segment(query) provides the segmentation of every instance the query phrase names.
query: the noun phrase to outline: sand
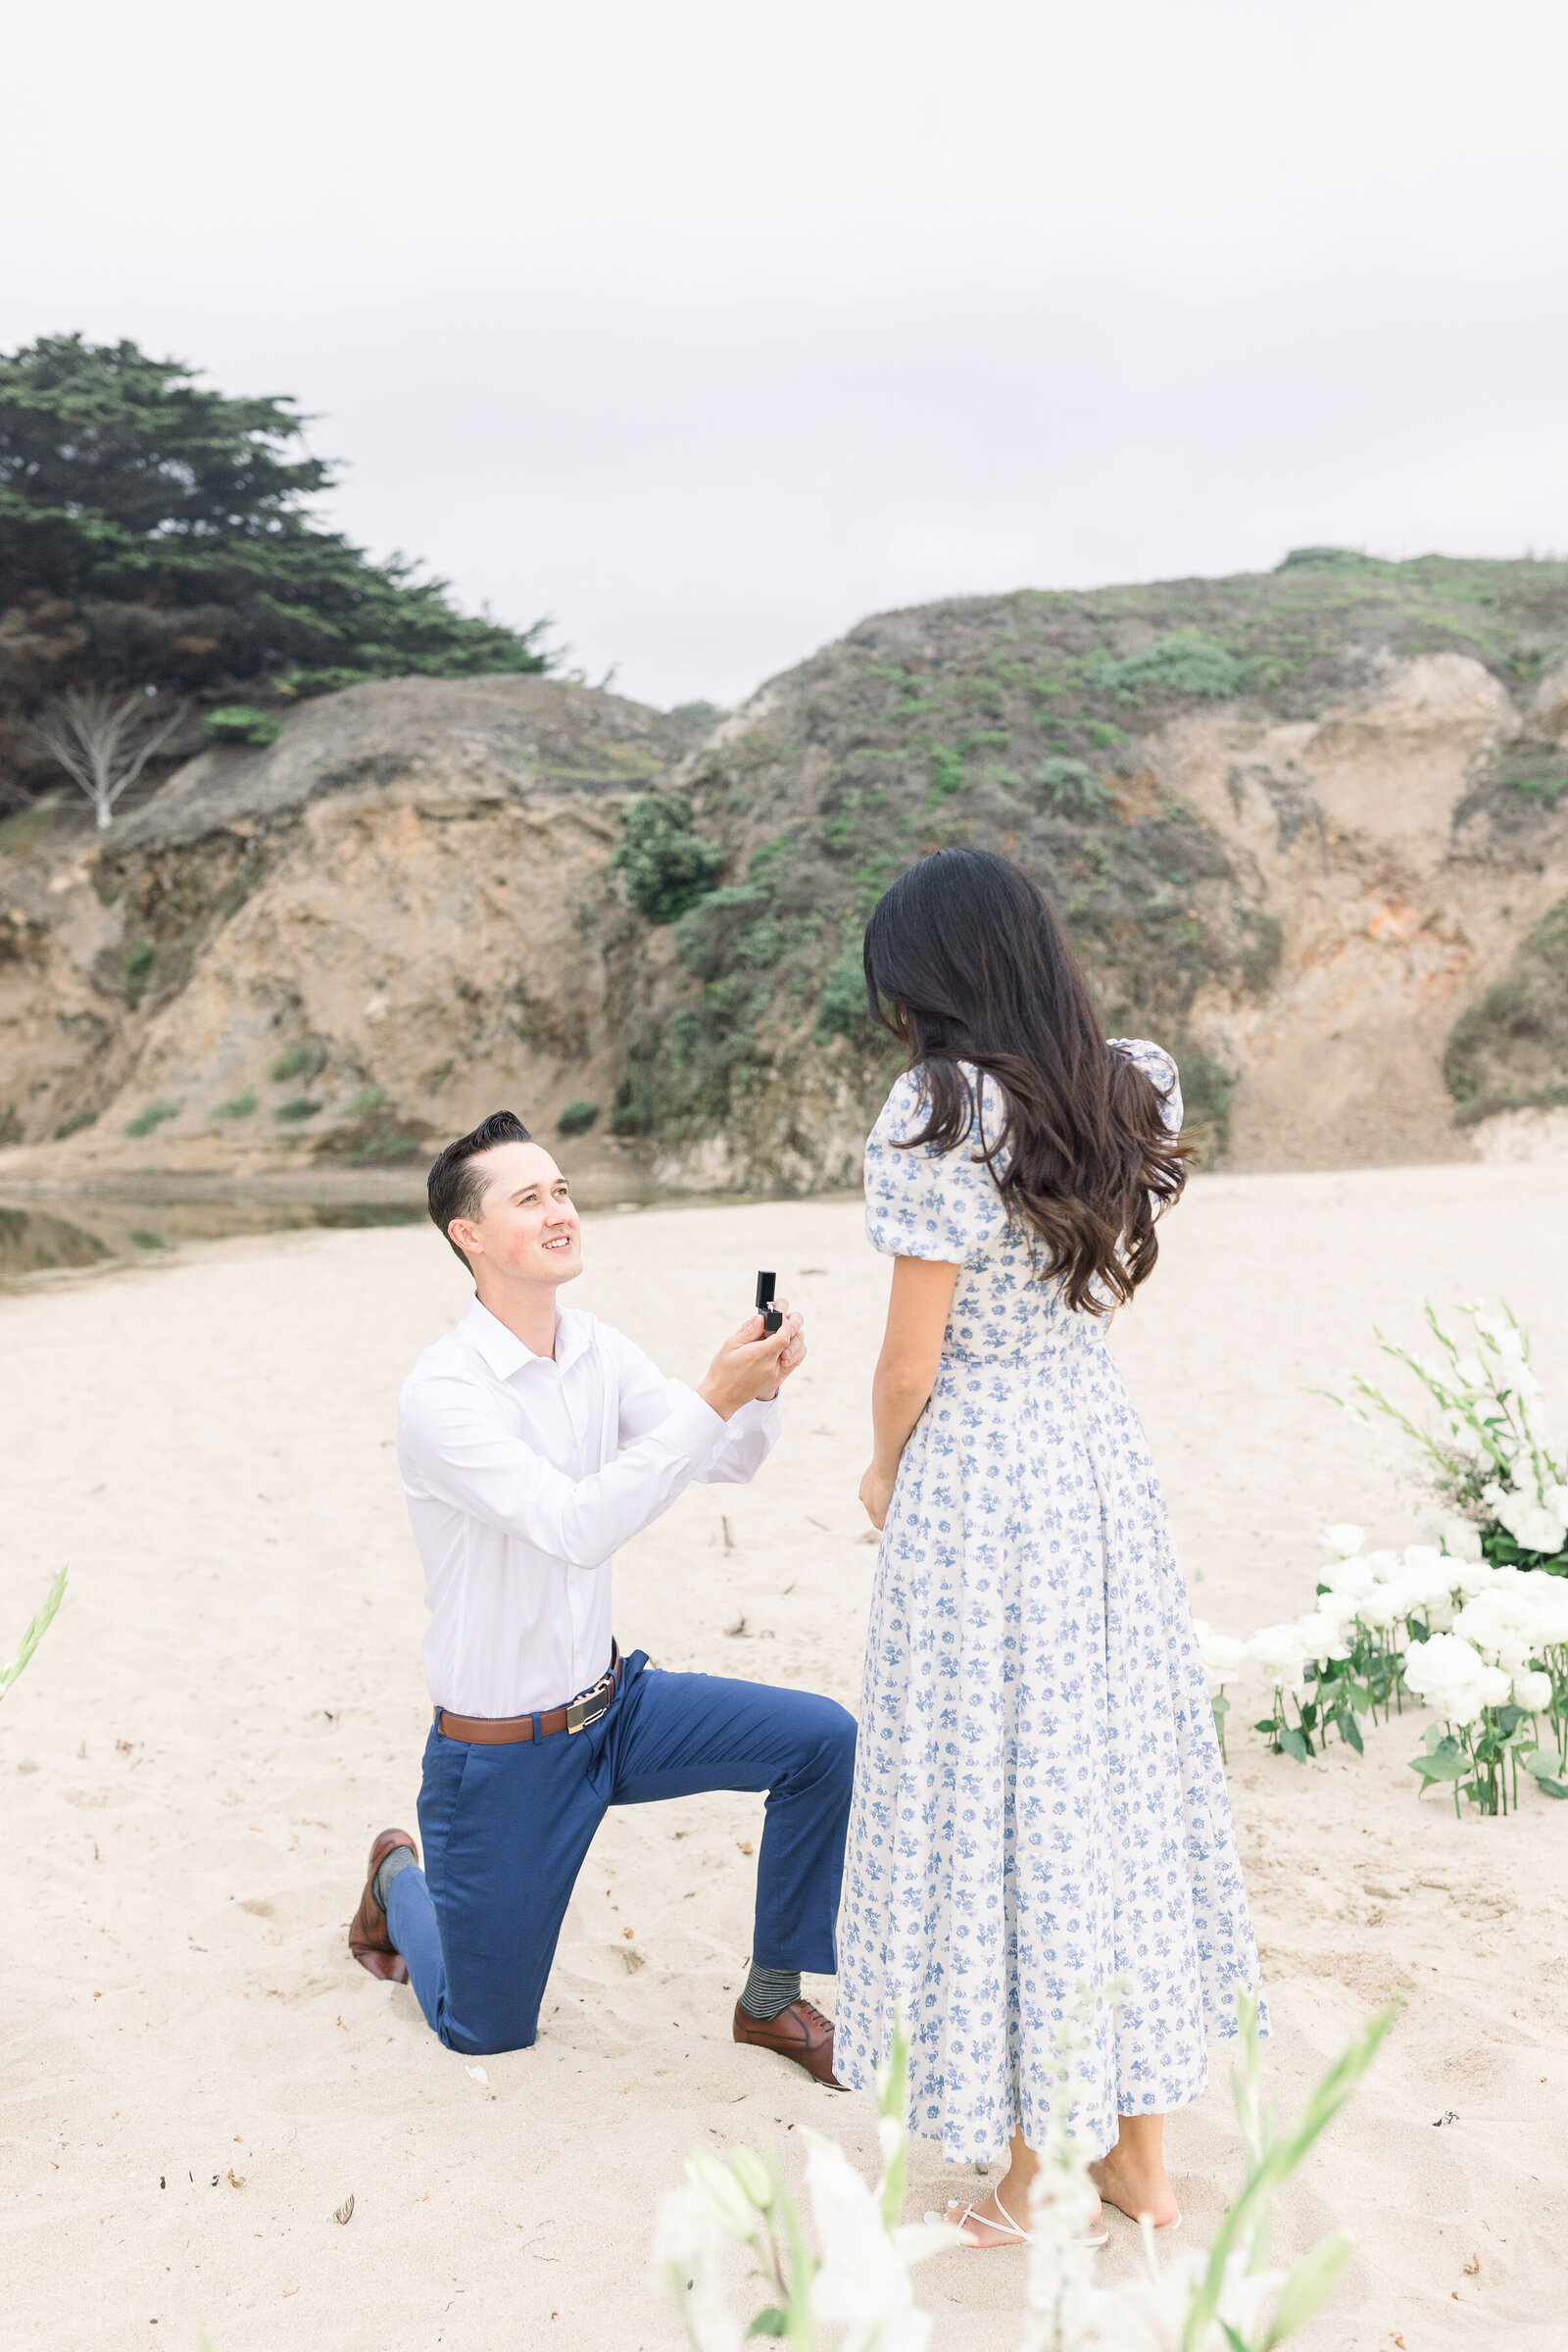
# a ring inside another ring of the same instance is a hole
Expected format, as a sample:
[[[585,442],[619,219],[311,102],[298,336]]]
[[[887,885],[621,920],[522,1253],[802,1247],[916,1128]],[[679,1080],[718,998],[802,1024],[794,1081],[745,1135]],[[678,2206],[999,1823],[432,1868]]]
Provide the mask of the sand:
[[[425,2030],[409,1990],[376,1984],[349,1961],[343,1937],[373,1831],[413,1820],[426,1703],[416,1651],[424,1613],[390,1446],[394,1391],[413,1354],[466,1306],[461,1271],[423,1229],[254,1238],[188,1250],[167,1263],[0,1298],[0,1645],[6,1648],[61,1560],[73,1567],[63,1614],[0,1711],[4,1833],[3,2345],[362,2348],[672,2345],[676,2332],[646,2283],[650,2212],[690,2148],[776,2143],[796,2171],[803,2123],[835,2132],[869,2166],[870,2109],[727,2038],[748,1937],[760,1800],[720,1797],[611,1816],[570,1911],[534,2050],[488,2060],[486,2088]],[[1558,2223],[1568,2180],[1568,1934],[1561,1903],[1568,1811],[1533,1794],[1513,1820],[1457,1822],[1442,1795],[1415,1796],[1416,1718],[1302,1768],[1237,1729],[1230,1777],[1276,2025],[1267,2066],[1286,2112],[1359,2019],[1399,1989],[1409,2004],[1373,2078],[1280,2201],[1277,2245],[1287,2255],[1343,2219],[1361,2248],[1332,2309],[1301,2341],[1321,2347],[1562,2346]],[[1163,1470],[1200,1611],[1236,1632],[1308,1605],[1322,1522],[1352,1517],[1389,1542],[1413,1531],[1362,1432],[1306,1392],[1351,1359],[1370,1367],[1372,1321],[1410,1334],[1422,1299],[1505,1294],[1531,1322],[1555,1401],[1568,1366],[1568,1168],[1522,1166],[1195,1181],[1154,1281],[1113,1336]],[[617,1627],[662,1663],[821,1688],[854,1703],[872,1558],[855,1498],[887,1271],[865,1246],[856,1203],[657,1210],[590,1219],[582,1299],[692,1377],[744,1305],[760,1259],[808,1306],[812,1344],[775,1458],[751,1490],[693,1490],[619,1561]],[[1015,2343],[1022,2263],[952,2254],[921,2274],[943,2352]],[[1240,2167],[1224,2080],[1169,2130],[1191,2239],[1206,2240]],[[916,2146],[910,2211],[974,2180]],[[1106,2276],[1137,2261],[1131,2228],[1114,2226]]]

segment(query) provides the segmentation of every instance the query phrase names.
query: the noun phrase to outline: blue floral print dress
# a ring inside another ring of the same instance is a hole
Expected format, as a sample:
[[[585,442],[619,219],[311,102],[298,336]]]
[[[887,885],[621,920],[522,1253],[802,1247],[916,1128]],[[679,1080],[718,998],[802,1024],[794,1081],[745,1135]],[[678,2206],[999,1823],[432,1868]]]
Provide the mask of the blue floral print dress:
[[[977,1146],[897,1148],[927,1120],[917,1073],[898,1081],[866,1146],[867,1233],[882,1252],[960,1265],[934,1391],[905,1448],[877,1558],[839,1930],[834,2068],[842,2083],[869,2089],[899,2006],[911,2038],[910,2124],[955,2162],[990,2161],[1018,2130],[1039,2149],[1054,2100],[1068,2097],[1073,2133],[1100,2154],[1116,2141],[1119,2114],[1169,2112],[1204,2090],[1209,2034],[1235,2034],[1237,1994],[1259,1977],[1207,1690],[1166,1512],[1143,1429],[1107,1347],[1105,1318],[1070,1311],[1055,1282],[1034,1277],[1027,1232],[1009,1218]],[[1066,2089],[1058,2083],[1055,2034],[1080,1984],[1099,1989],[1120,1977],[1130,1986],[1118,2009],[1102,2007]],[[1153,1044],[1113,1040],[1154,1081],[1173,1131],[1182,1117],[1176,1064]],[[983,1133],[1001,1134],[1001,1092],[988,1076],[978,1097]]]

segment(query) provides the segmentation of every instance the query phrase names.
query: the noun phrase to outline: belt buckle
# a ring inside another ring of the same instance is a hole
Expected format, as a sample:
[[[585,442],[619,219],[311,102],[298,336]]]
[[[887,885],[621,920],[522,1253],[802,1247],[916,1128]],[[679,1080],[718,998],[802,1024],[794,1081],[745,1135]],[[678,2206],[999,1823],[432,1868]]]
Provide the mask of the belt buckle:
[[[608,1712],[609,1696],[602,1687],[578,1699],[568,1702],[565,1709],[567,1735],[576,1733],[601,1719]]]

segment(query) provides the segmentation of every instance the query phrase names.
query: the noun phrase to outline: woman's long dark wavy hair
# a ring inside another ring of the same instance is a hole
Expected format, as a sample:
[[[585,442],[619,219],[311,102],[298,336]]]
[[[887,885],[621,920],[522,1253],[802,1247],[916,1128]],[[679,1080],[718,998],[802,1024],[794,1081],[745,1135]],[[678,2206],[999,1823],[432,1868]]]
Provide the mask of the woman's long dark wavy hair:
[[[1088,985],[1044,895],[1018,867],[999,855],[956,847],[927,856],[897,880],[874,907],[864,935],[864,966],[871,1016],[899,1040],[926,1089],[930,1117],[908,1144],[954,1148],[971,1137],[995,1177],[1009,1214],[1024,1221],[1043,1249],[1043,1271],[1060,1279],[1071,1309],[1099,1313],[1130,1298],[1158,1256],[1154,1219],[1179,1197],[1185,1180],[1184,1149],[1162,1124],[1159,1094],[1150,1077],[1107,1045]],[[973,1092],[957,1062],[991,1073],[1002,1091],[1006,1109],[1000,1134],[983,1133]]]

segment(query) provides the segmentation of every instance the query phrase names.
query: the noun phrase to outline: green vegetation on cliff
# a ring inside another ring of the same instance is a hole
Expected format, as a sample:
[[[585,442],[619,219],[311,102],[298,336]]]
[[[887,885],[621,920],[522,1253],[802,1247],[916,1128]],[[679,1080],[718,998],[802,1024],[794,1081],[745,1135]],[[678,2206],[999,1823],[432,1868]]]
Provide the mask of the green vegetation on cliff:
[[[1265,991],[1279,959],[1282,935],[1211,827],[1160,786],[1147,739],[1185,713],[1231,702],[1249,715],[1300,721],[1371,689],[1398,659],[1453,652],[1481,661],[1519,698],[1568,648],[1568,564],[1423,559],[1401,564],[1319,548],[1297,552],[1274,574],[1066,593],[1024,592],[877,616],[763,691],[686,775],[690,824],[669,794],[632,807],[620,858],[635,902],[654,920],[674,920],[675,963],[627,992],[624,1067],[610,1120],[615,1133],[684,1143],[708,1133],[777,1131],[781,1104],[799,1097],[863,1113],[889,1070],[886,1043],[867,1021],[858,954],[863,918],[881,891],[914,858],[949,841],[996,849],[1014,857],[1052,894],[1095,980],[1110,1030],[1152,1034],[1180,1054],[1195,1132],[1210,1148],[1223,1145],[1232,1073],[1195,1043],[1189,1026],[1200,992],[1212,984],[1232,1000]],[[1486,786],[1493,822],[1533,825],[1555,799],[1560,759],[1539,751],[1497,763]],[[668,904],[657,914],[642,873],[657,843],[679,852]],[[703,890],[693,852],[706,845],[715,868]]]
[[[1445,1076],[1463,1124],[1471,1124],[1501,1111],[1568,1104],[1568,902],[1559,902],[1524,940],[1506,975],[1454,1024],[1445,1061]]]

